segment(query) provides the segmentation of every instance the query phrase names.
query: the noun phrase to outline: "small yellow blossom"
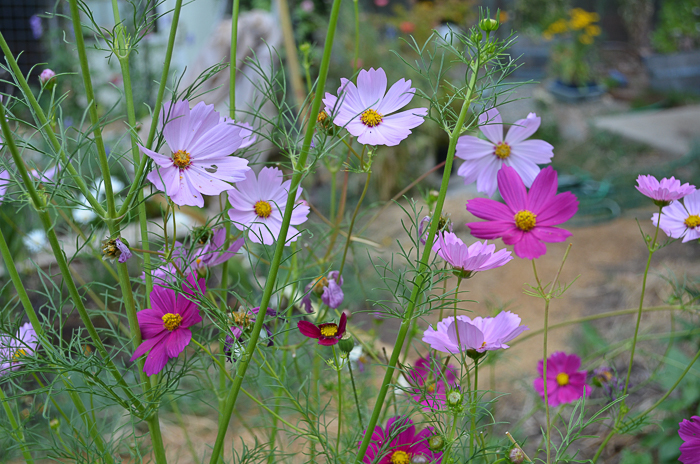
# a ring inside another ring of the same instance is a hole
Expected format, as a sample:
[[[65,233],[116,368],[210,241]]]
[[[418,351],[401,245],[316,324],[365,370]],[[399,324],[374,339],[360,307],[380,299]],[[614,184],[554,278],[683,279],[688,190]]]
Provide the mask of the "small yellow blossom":
[[[582,44],[589,45],[593,43],[593,37],[587,34],[583,34],[579,36],[579,40]]]

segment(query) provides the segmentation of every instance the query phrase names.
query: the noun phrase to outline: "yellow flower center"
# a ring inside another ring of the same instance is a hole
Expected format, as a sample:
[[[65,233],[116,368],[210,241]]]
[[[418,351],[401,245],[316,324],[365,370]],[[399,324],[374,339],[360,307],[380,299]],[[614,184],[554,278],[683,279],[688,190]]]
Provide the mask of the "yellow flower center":
[[[250,326],[251,322],[251,317],[250,315],[243,312],[233,312],[232,315],[233,322],[237,325],[246,328]]]
[[[699,226],[700,226],[700,215],[690,215],[684,222],[685,225],[689,228],[695,228]]]
[[[182,321],[182,315],[175,313],[168,313],[164,315],[163,314],[162,318],[164,325],[166,329],[172,332],[179,327]]]
[[[28,354],[26,350],[21,348],[16,350],[12,357],[11,362],[15,362],[13,363],[19,362],[20,358],[27,355]]]
[[[325,337],[333,337],[337,335],[338,331],[338,326],[333,323],[329,323],[331,324],[326,324],[321,327],[320,328],[321,335]]]
[[[261,218],[267,218],[271,215],[272,209],[270,203],[266,201],[261,200],[255,203],[254,208],[256,215]]]
[[[325,277],[321,277],[314,283],[313,287],[313,291],[318,294],[321,295],[323,292],[324,288],[328,286],[329,284],[328,279],[324,276]]]
[[[380,124],[383,119],[383,115],[372,109],[367,109],[361,116],[361,122],[365,125],[369,127],[374,127]]]
[[[532,230],[536,224],[536,215],[528,210],[521,210],[514,216],[516,227],[525,232]]]
[[[317,122],[322,123],[326,120],[328,116],[326,112],[324,111],[320,111],[317,117]]]
[[[179,150],[172,154],[173,164],[180,169],[184,169],[188,167],[191,163],[190,154],[185,151]]]
[[[434,383],[430,385],[427,388],[428,393],[434,393],[436,388],[436,387]]]
[[[496,145],[494,153],[499,159],[505,159],[509,157],[511,153],[511,148],[507,143],[503,142],[500,142]]]
[[[559,386],[565,386],[569,384],[569,376],[567,373],[561,372],[563,373],[559,373],[556,377],[556,381]]]
[[[389,461],[393,464],[409,464],[410,462],[410,456],[407,452],[398,450],[400,451],[394,451]]]

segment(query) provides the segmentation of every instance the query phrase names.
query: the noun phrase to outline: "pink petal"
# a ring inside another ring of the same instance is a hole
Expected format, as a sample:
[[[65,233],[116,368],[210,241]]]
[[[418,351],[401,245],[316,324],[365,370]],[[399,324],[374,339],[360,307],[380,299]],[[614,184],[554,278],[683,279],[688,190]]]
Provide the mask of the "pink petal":
[[[166,348],[164,344],[159,344],[150,351],[147,357],[145,362],[143,371],[149,376],[157,374],[162,371],[169,359],[167,355]]]
[[[152,151],[141,145],[138,145],[141,152],[148,156],[158,165],[165,168],[171,167],[173,166],[173,162],[171,157]]]
[[[145,309],[137,312],[137,317],[139,326],[143,339],[150,339],[159,336],[162,332],[166,330],[162,318],[163,314],[159,311],[151,309]]]
[[[162,333],[160,336],[145,340],[137,347],[133,355],[130,359],[130,361],[133,361],[150,351],[156,346],[161,344],[164,339],[168,336],[168,333]]]
[[[189,343],[192,337],[192,334],[190,330],[185,328],[178,328],[170,333],[168,338],[165,342],[166,347],[168,356],[172,358],[176,358],[185,348]]]
[[[557,173],[553,168],[547,167],[538,174],[533,183],[528,194],[528,204],[530,209],[533,213],[538,215],[537,222],[541,222],[539,215],[545,205],[555,197],[557,190]]]
[[[475,199],[468,200],[466,207],[467,211],[479,218],[488,220],[501,221],[512,221],[515,215],[515,213],[506,205],[497,201],[489,199],[477,198]]]
[[[357,89],[364,108],[375,108],[381,103],[387,88],[387,79],[386,74],[382,68],[375,69],[371,67],[368,71],[362,70],[360,72],[357,79]]]
[[[523,233],[521,240],[514,244],[514,251],[517,256],[523,259],[536,259],[545,254],[546,252],[546,245],[536,239],[534,235],[530,233]]]
[[[578,209],[578,201],[575,195],[570,192],[565,192],[555,196],[550,202],[545,205],[540,213],[537,213],[537,225],[557,225],[565,222],[572,218],[576,213]]]
[[[572,235],[570,231],[549,226],[536,226],[531,232],[538,240],[549,243],[562,242]]]
[[[488,139],[495,144],[503,141],[503,130],[502,119],[499,112],[496,108],[492,108],[479,116],[479,128]]]
[[[517,211],[527,210],[528,206],[527,201],[527,192],[523,181],[514,168],[507,166],[503,166],[497,174],[499,192],[512,211]]]
[[[179,190],[173,194],[170,195],[171,200],[176,204],[182,206],[191,206],[202,207],[204,206],[203,195],[196,189],[189,176],[181,176],[182,181]]]
[[[493,157],[484,159],[489,160],[487,164],[482,167],[477,179],[477,190],[481,192],[485,193],[489,196],[493,196],[498,186],[497,181],[497,177],[503,165],[503,163],[498,157],[494,156]]]
[[[319,339],[321,335],[320,329],[315,325],[307,321],[299,321],[297,324],[299,331],[304,335],[310,338]]]
[[[498,221],[487,221],[485,222],[475,222],[466,224],[470,229],[471,234],[476,238],[485,239],[494,239],[502,237],[513,229],[514,225],[512,222]]]
[[[530,113],[526,119],[517,120],[510,128],[505,138],[505,142],[512,146],[512,145],[523,141],[535,133],[539,127],[541,122],[541,118],[537,117],[535,113]]]
[[[401,79],[394,84],[392,86],[386,94],[377,109],[378,112],[383,115],[388,115],[406,106],[412,99],[415,93],[415,90],[411,88],[411,80]]]
[[[527,141],[520,142],[511,146],[511,156],[516,156],[528,159],[537,164],[546,164],[550,163],[553,156],[553,148],[551,144],[541,140],[525,140]]]
[[[540,168],[533,162],[525,158],[511,155],[508,159],[505,160],[504,164],[513,167],[520,176],[525,186],[530,187],[533,183],[540,171]]]
[[[480,139],[477,137],[469,135],[464,135],[459,138],[456,147],[455,156],[465,160],[472,160],[487,156],[495,156],[494,152],[495,148],[493,143]]]

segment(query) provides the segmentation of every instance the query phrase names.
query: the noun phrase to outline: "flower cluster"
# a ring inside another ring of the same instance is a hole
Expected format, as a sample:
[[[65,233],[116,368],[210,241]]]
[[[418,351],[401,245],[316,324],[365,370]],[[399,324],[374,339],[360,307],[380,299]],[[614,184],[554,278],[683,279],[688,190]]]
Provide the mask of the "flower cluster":
[[[582,44],[589,45],[593,43],[595,37],[601,35],[601,29],[598,25],[594,24],[600,20],[600,16],[595,12],[589,12],[579,8],[574,8],[569,11],[569,20],[561,18],[551,23],[543,33],[544,40],[550,40],[556,35],[565,33],[569,31],[579,32],[578,37],[578,41]]]

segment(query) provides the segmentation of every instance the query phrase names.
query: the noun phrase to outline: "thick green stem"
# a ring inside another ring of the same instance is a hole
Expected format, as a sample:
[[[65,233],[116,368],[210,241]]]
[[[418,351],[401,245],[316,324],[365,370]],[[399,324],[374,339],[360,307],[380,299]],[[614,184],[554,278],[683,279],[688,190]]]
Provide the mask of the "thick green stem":
[[[315,126],[308,124],[300,155],[295,166],[289,193],[285,207],[283,219],[268,277],[266,281],[261,302],[259,308],[267,308],[271,299],[276,284],[276,280],[287,238],[291,217],[296,199],[296,195],[304,173]],[[261,316],[257,318],[251,332],[245,352],[239,361],[237,371],[224,407],[223,418],[220,424],[210,463],[215,464],[220,457],[224,440],[233,410],[247,370],[254,353],[265,318],[263,309]],[[317,85],[317,91],[313,102],[311,114],[317,114],[320,108],[329,67],[331,51],[340,9],[340,0],[334,0],[331,13],[324,53]]]
[[[18,443],[21,451],[27,464],[33,464],[34,460],[28,447],[25,441],[24,434],[12,410],[8,400],[2,388],[0,388],[0,401],[2,404],[11,426],[12,430],[11,434]]]
[[[450,134],[450,139],[442,181],[433,217],[430,223],[430,228],[421,260],[419,264],[419,270],[411,296],[400,326],[396,341],[393,348],[372,414],[354,462],[358,464],[362,461],[370,443],[372,434],[377,423],[386,398],[396,365],[413,318],[414,311],[419,297],[424,290],[423,286],[426,282],[429,271],[428,262],[434,238],[437,231],[438,223],[442,211],[451,174],[457,140],[461,134],[475,87],[478,70],[480,66],[477,60],[472,69],[472,73],[469,84],[467,94],[461,109],[454,129]]]
[[[656,243],[660,226],[660,217],[662,213],[662,207],[659,207],[659,220],[657,223],[654,237],[650,245],[648,245],[648,257],[644,272],[640,300],[632,346],[631,348],[630,359],[623,392],[623,396],[627,394],[628,387],[635,354],[637,340],[641,319],[646,287],[647,277],[652,257],[656,249]]]

